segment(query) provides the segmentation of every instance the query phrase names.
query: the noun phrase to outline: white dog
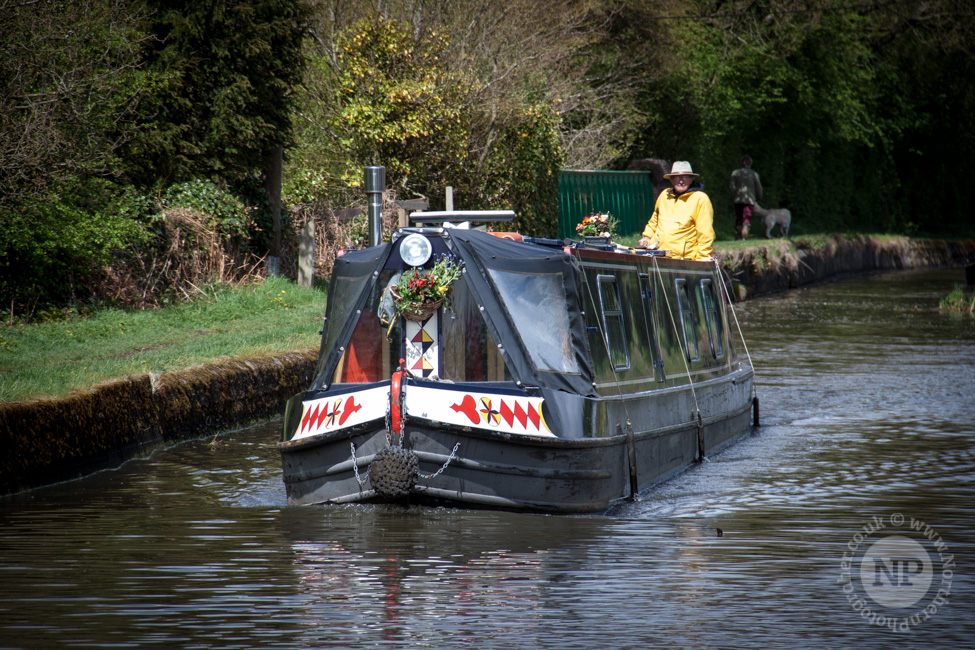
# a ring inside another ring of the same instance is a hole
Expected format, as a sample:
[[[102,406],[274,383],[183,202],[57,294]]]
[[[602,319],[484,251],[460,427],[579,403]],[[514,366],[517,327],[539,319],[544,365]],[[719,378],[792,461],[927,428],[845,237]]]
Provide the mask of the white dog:
[[[763,218],[764,224],[766,228],[765,238],[771,238],[771,232],[775,225],[779,225],[779,236],[783,237],[787,236],[791,222],[791,214],[789,210],[784,208],[774,209],[766,209],[756,204],[753,207],[754,213]]]

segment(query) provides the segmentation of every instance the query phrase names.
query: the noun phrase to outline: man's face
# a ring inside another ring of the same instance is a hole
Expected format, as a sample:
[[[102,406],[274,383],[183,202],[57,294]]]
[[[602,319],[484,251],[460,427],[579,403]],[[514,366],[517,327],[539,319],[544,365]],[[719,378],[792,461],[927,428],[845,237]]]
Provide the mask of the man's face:
[[[675,175],[669,178],[676,193],[683,193],[688,189],[694,177],[690,175]]]

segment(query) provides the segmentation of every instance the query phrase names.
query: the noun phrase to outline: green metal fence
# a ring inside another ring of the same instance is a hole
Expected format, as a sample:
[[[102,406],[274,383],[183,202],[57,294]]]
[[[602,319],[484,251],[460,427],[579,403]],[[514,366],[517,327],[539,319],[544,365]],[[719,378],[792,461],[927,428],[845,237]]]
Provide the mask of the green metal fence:
[[[595,212],[609,212],[619,221],[618,232],[622,236],[642,231],[653,211],[655,196],[650,171],[608,171],[562,170],[560,177],[560,198],[559,237],[577,237],[575,227],[587,216]]]

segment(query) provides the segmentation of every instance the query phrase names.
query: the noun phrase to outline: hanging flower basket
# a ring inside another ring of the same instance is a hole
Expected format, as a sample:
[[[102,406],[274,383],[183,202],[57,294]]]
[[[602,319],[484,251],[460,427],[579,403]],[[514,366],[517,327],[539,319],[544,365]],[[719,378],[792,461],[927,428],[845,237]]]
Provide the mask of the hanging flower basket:
[[[390,288],[390,292],[400,314],[408,320],[416,322],[421,322],[427,319],[440,308],[444,301],[442,298],[436,300],[419,302],[415,301],[407,301],[402,297],[395,286]]]
[[[397,283],[389,288],[397,312],[410,321],[421,322],[431,316],[447,299],[452,286],[462,273],[462,264],[451,256],[444,254],[437,259],[432,268],[426,270],[414,268],[403,273]]]

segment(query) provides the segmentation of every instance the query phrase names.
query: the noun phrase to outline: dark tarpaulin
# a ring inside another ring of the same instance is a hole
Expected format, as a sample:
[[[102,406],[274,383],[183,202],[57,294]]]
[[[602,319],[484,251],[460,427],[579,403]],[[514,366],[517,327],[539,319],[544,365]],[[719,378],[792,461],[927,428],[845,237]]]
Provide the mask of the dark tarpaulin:
[[[467,267],[462,279],[483,309],[481,313],[493,337],[501,346],[500,352],[513,378],[524,387],[537,387],[594,397],[593,373],[582,307],[582,276],[572,257],[557,249],[503,239],[480,231],[437,228],[424,233],[433,241],[435,249],[441,249],[440,238]],[[363,309],[381,269],[398,261],[398,241],[409,232],[397,231],[391,244],[348,253],[337,259],[330,282],[326,320],[318,366],[311,390],[322,389],[330,383],[332,371],[336,366],[357,322],[353,315]],[[571,371],[553,371],[536,366],[519,329],[536,337],[545,335],[536,320],[522,317],[519,322],[509,313],[490,276],[492,270],[497,272],[561,278],[568,337],[565,345]]]
[[[319,389],[329,383],[328,373],[322,374],[327,370],[334,368],[342,354],[342,348],[348,340],[357,322],[351,315],[362,309],[390,251],[390,243],[361,250],[347,252],[336,259],[329,287],[326,316],[318,362],[313,383],[311,389]]]
[[[595,395],[586,327],[583,315],[582,276],[572,257],[557,249],[503,239],[487,233],[472,230],[448,229],[445,234],[455,252],[466,263],[467,271],[464,277],[484,308],[484,317],[495,339],[501,343],[503,356],[513,377],[524,385],[532,385],[589,396]],[[574,372],[554,371],[538,368],[529,354],[519,330],[539,327],[537,322],[517,322],[505,307],[490,277],[490,270],[510,273],[546,275],[555,273],[561,276],[568,322],[568,346]]]

